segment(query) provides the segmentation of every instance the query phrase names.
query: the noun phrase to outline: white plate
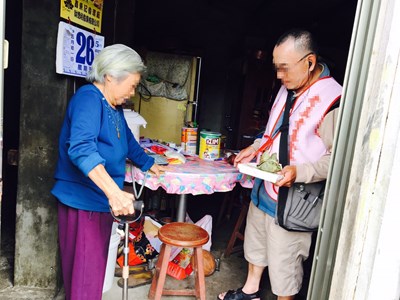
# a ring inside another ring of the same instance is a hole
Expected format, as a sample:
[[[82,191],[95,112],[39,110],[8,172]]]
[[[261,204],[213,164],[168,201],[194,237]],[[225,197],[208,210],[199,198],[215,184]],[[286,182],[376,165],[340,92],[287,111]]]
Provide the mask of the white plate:
[[[278,181],[283,178],[283,176],[278,174],[268,172],[264,171],[261,170],[256,167],[257,163],[239,163],[238,166],[239,172],[268,181],[274,183]]]

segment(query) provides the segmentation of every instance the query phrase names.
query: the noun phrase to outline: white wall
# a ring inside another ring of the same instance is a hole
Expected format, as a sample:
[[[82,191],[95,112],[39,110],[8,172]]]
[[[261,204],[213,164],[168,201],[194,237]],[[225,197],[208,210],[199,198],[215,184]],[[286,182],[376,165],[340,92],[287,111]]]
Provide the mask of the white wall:
[[[400,228],[400,205],[398,187],[400,183],[400,39],[398,32],[400,25],[400,2],[396,0],[382,0],[374,3],[380,3],[372,54],[367,74],[364,98],[358,130],[353,161],[350,167],[352,171],[349,180],[343,219],[337,251],[329,299],[372,299],[398,300],[400,295],[400,240],[398,232]]]

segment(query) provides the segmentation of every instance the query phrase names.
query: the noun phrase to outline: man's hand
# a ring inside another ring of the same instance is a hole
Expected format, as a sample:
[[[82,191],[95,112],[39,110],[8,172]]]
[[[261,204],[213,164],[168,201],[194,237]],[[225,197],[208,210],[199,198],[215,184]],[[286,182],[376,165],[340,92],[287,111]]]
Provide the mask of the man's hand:
[[[280,180],[276,183],[274,184],[280,187],[283,186],[287,187],[291,187],[295,181],[297,175],[297,171],[296,166],[288,165],[283,168],[282,171],[276,173],[284,176],[284,178]]]
[[[239,153],[235,158],[234,162],[234,166],[236,167],[238,163],[247,163],[251,161],[255,156],[256,150],[251,146],[248,147],[240,151]]]

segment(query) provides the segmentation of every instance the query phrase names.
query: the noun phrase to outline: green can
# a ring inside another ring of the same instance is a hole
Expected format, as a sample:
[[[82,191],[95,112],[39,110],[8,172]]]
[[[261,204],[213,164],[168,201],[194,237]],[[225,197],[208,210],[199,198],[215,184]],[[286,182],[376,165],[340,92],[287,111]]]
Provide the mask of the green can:
[[[204,130],[203,129],[200,133],[199,150],[199,156],[201,159],[208,160],[215,160],[219,158],[220,152],[221,137],[221,133]]]

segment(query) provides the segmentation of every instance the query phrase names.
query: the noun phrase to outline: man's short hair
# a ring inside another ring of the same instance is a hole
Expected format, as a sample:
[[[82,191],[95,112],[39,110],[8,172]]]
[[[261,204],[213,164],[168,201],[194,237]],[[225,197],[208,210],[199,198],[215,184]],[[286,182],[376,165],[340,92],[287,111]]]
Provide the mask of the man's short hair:
[[[311,52],[318,56],[318,47],[316,42],[313,36],[309,31],[303,29],[299,29],[295,28],[297,29],[292,29],[288,31],[281,35],[277,41],[275,46],[278,46],[285,42],[289,39],[294,39],[295,45],[295,49],[304,52]]]

